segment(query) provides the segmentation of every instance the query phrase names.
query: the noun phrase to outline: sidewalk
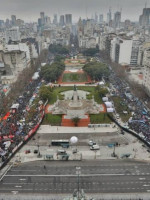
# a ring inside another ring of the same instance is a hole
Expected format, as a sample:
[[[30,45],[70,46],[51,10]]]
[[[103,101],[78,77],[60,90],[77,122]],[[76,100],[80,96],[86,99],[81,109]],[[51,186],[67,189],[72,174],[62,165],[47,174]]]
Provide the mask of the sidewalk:
[[[91,133],[108,133],[106,132],[110,133],[117,132],[118,130],[118,128],[116,127],[113,128],[113,124],[111,124],[110,127],[98,127],[94,128],[82,127],[67,127],[55,126],[45,125],[41,125],[38,131],[36,132],[39,133],[49,133],[47,134],[54,133],[73,133],[71,134],[76,133],[86,133],[84,134]]]

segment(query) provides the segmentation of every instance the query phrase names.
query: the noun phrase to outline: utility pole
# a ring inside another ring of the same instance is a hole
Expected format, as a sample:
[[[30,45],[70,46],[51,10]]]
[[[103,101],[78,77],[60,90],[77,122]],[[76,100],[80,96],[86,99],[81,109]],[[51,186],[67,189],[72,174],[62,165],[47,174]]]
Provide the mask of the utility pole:
[[[80,198],[80,177],[79,177],[81,173],[80,169],[81,171],[81,167],[76,167],[77,181],[77,200],[81,199]]]

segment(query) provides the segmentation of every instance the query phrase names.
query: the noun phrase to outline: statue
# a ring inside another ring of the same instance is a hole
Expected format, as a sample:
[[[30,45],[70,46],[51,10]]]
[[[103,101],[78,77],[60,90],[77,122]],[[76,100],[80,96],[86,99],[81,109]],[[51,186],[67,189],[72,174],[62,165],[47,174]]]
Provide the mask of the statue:
[[[74,91],[77,91],[77,88],[75,84],[74,87]]]

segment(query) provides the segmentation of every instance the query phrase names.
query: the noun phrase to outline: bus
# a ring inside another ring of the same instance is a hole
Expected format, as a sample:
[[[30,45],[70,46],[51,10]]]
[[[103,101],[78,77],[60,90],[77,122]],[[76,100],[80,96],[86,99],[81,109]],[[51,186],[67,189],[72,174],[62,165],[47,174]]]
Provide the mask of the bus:
[[[52,140],[51,143],[52,146],[60,146],[65,148],[69,148],[70,144],[69,145],[69,140]]]

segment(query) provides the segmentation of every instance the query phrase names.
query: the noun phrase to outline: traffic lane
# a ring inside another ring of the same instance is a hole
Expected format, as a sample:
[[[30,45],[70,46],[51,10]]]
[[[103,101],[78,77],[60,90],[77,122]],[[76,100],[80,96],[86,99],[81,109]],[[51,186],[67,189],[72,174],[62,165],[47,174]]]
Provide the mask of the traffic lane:
[[[150,172],[149,165],[135,166],[124,166],[117,165],[113,166],[81,166],[81,170],[80,168],[81,174],[117,174],[134,175],[150,175]],[[76,167],[74,166],[66,167],[68,166],[54,167],[48,165],[44,165],[40,167],[19,168],[17,167],[10,168],[12,169],[8,171],[7,175],[27,175],[25,174],[31,175],[35,175],[40,174],[38,175],[47,174],[51,175],[56,174],[60,175],[63,174],[72,174],[72,175],[76,173]]]
[[[38,181],[43,182],[43,183],[48,181],[51,182],[51,179],[56,178],[62,180],[62,181],[66,179],[65,178],[73,177],[73,178],[78,176],[75,174],[72,175],[68,174],[64,174],[60,175],[60,174],[51,175],[47,174],[38,175],[31,175],[25,174],[27,175],[6,175],[2,182],[0,182],[0,184],[5,184],[22,183],[37,183]],[[149,183],[150,181],[150,175],[134,175],[116,174],[82,174],[80,175],[81,179],[84,178],[88,178],[88,177],[93,180],[93,179],[96,180],[97,178],[101,180],[102,181],[109,181],[107,182],[114,181],[118,181],[133,182],[133,181],[137,183],[147,182]]]
[[[5,182],[1,185],[0,190],[1,192],[8,191],[18,190],[20,192],[26,192],[39,193],[47,191],[51,193],[66,193],[70,192],[72,193],[78,186],[78,181],[77,176],[75,177],[43,177],[39,178],[35,177],[29,181],[29,179],[28,182],[21,182],[7,183]],[[105,179],[104,180],[101,176],[99,177],[95,177],[91,176],[85,177],[81,176],[80,178],[79,176],[79,187],[85,191],[87,193],[101,193],[105,192],[118,193],[139,192],[147,192],[150,188],[150,181],[130,181],[124,180],[124,177],[120,178],[119,181],[117,176],[113,176],[114,180],[110,179],[112,178],[111,176]]]

